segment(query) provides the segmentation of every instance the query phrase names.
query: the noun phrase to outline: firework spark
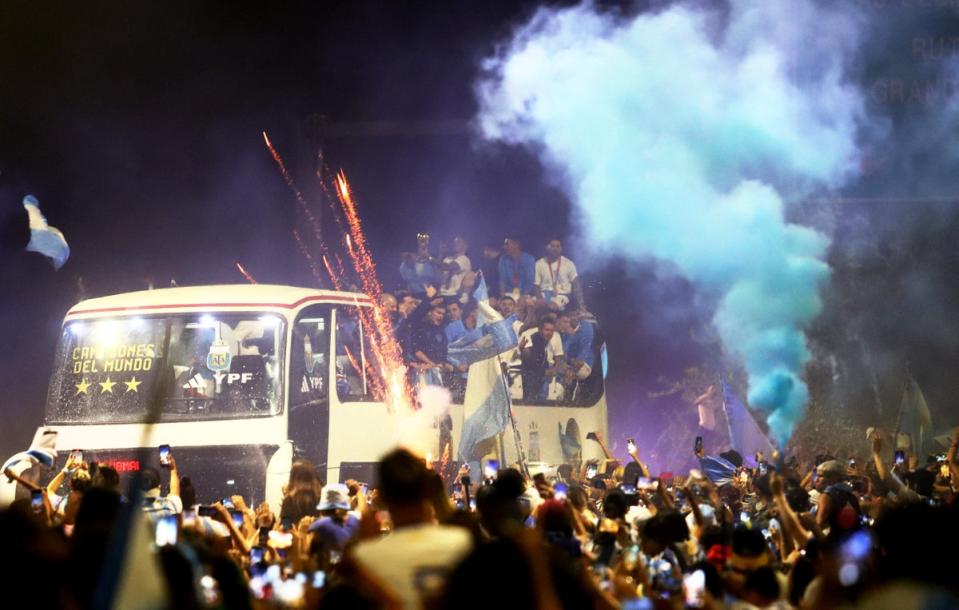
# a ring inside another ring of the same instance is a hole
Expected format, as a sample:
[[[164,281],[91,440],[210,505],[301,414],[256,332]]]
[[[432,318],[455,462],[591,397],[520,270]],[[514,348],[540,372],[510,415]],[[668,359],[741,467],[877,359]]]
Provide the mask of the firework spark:
[[[375,265],[370,254],[352,193],[344,172],[340,171],[335,178],[336,193],[349,228],[345,243],[364,292],[372,299],[373,307],[360,309],[366,321],[375,332],[371,339],[371,349],[386,383],[386,398],[389,409],[403,408],[408,411],[412,409],[412,390],[408,382],[407,369],[402,357],[402,351],[395,338],[389,317],[381,305],[382,287],[377,278]]]
[[[357,307],[361,323],[367,328],[373,329],[370,339],[370,351],[382,376],[371,375],[374,394],[385,398],[389,411],[404,407],[406,411],[413,411],[412,390],[409,383],[401,348],[395,338],[389,316],[381,307],[382,288],[376,276],[376,271],[363,231],[349,184],[344,173],[340,171],[334,179],[335,194],[347,223],[344,227],[333,205],[333,198],[321,174],[317,173],[325,197],[334,213],[333,218],[345,236],[344,243],[363,290],[372,299],[372,308]],[[344,264],[338,254],[334,253],[338,269],[335,271],[329,260],[318,222],[302,194],[296,186],[282,158],[270,140],[267,131],[262,131],[263,139],[284,180],[294,194],[312,228],[321,250],[322,262],[333,286],[339,290],[345,274]],[[294,228],[293,235],[299,250],[309,264],[312,274],[321,287],[324,283],[318,265],[298,232]],[[367,363],[371,369],[374,363]]]
[[[310,266],[311,272],[318,285],[322,287],[324,285],[324,281],[315,260],[304,243],[299,233],[295,228],[291,232],[298,249]]]

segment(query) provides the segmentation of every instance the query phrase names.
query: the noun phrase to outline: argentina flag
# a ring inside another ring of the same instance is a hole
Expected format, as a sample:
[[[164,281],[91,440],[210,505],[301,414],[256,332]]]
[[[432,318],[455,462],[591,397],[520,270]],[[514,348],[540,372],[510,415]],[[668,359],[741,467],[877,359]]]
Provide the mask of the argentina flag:
[[[473,296],[477,303],[477,329],[467,332],[464,336],[449,344],[447,356],[449,361],[456,366],[469,365],[486,360],[516,347],[518,340],[510,322],[503,319],[501,315],[489,305],[487,289],[482,274],[478,274],[479,282]]]
[[[57,433],[53,430],[46,428],[39,428],[29,449],[20,452],[12,456],[5,461],[0,469],[0,473],[5,473],[9,470],[14,475],[21,476],[26,471],[36,465],[52,468],[55,463],[57,456],[56,445]],[[16,499],[18,485],[16,481],[0,475],[0,507],[7,506]]]
[[[27,195],[22,201],[24,208],[27,212],[30,232],[30,240],[26,248],[27,251],[39,253],[49,258],[56,270],[60,269],[68,259],[70,252],[69,247],[62,233],[57,229],[49,225],[40,210],[37,198],[32,195]]]
[[[477,319],[484,333],[481,338],[467,345],[450,345],[448,358],[470,365],[464,401],[464,420],[458,450],[458,459],[462,462],[474,462],[482,458],[486,451],[480,448],[485,442],[504,431],[509,421],[509,398],[498,355],[516,347],[517,339],[511,324],[489,305],[485,282],[480,274],[479,284],[474,294],[479,308]]]
[[[39,428],[29,449],[16,454],[5,461],[0,472],[10,469],[17,473],[36,464],[40,464],[49,467],[53,466],[57,457],[56,444],[57,433],[53,430],[45,428]]]

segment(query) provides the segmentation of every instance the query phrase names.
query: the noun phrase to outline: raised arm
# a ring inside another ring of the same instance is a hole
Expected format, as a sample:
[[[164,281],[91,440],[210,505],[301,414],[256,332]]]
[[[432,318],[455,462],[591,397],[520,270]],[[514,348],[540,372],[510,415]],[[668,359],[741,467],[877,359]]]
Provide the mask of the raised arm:
[[[632,459],[640,468],[644,477],[650,478],[650,472],[646,464],[641,461],[638,456],[638,447],[633,444],[632,449],[628,449],[627,453]]]
[[[67,475],[80,466],[79,461],[75,460],[75,456],[71,453],[66,462],[62,470],[57,473],[46,487],[46,491],[48,494],[57,492]]]
[[[787,540],[793,541],[796,545],[803,546],[811,535],[803,527],[796,514],[788,503],[785,495],[783,482],[780,476],[774,471],[770,473],[769,481],[770,489],[775,503],[779,511],[781,518],[784,537],[784,547]]]
[[[888,474],[888,470],[881,456],[881,452],[883,445],[881,436],[877,433],[874,433],[871,439],[871,447],[872,459],[876,469],[878,477],[882,480],[886,480]]]
[[[243,555],[248,555],[251,547],[250,543],[242,534],[233,521],[232,516],[228,510],[219,502],[212,505],[215,508],[229,530],[231,537]]]
[[[951,442],[946,455],[946,460],[950,471],[953,487],[959,486],[959,466],[956,465],[955,461],[957,450],[959,447],[959,426],[958,426],[952,430]]]
[[[691,485],[689,485],[689,479],[682,489],[683,494],[689,499],[690,507],[695,521],[696,527],[701,531],[705,524],[704,519],[699,507],[698,497],[693,493]]]
[[[170,495],[174,495],[180,497],[180,478],[175,459],[171,451],[169,455],[170,467],[170,478],[169,491]]]
[[[613,459],[605,444],[601,433],[597,431],[593,433],[595,442],[599,444],[604,454],[606,460]]]
[[[658,482],[656,491],[662,502],[665,508],[670,509],[670,510],[675,509],[675,504],[673,498],[667,493],[666,488],[663,483],[662,478]]]

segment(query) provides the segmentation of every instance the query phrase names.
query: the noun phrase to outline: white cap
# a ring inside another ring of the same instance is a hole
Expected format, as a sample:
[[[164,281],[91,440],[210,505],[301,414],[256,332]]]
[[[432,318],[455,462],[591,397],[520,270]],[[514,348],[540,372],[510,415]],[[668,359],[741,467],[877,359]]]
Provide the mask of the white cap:
[[[316,509],[322,511],[336,509],[350,510],[351,506],[349,498],[349,489],[345,484],[339,483],[332,483],[323,487],[321,493],[321,500]]]

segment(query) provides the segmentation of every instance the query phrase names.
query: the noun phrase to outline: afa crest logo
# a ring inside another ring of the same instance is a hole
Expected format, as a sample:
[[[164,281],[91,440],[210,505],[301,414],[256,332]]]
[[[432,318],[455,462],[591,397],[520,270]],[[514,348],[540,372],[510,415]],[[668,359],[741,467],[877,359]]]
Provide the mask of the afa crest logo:
[[[225,341],[221,340],[216,340],[211,346],[206,359],[206,366],[210,371],[218,372],[229,371],[232,360],[232,355]]]

